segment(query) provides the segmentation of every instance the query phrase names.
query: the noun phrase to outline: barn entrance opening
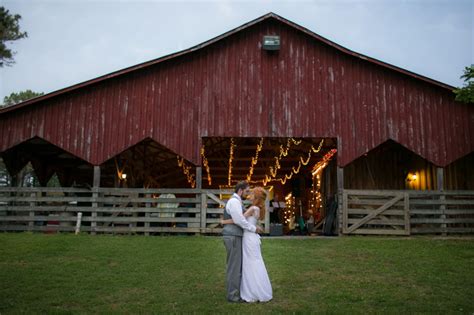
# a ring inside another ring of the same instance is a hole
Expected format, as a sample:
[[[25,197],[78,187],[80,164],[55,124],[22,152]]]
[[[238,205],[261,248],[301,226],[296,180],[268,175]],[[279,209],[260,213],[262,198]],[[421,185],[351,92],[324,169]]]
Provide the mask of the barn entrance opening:
[[[223,189],[233,188],[237,182],[244,180],[248,181],[252,187],[261,186],[268,191],[267,206],[268,214],[267,221],[270,225],[270,235],[315,235],[323,233],[325,224],[333,224],[334,219],[328,223],[329,215],[334,217],[335,213],[330,213],[335,203],[334,197],[337,192],[336,172],[337,146],[336,138],[301,138],[283,137],[279,138],[235,137],[210,137],[202,139],[201,155],[202,163],[202,188]]]

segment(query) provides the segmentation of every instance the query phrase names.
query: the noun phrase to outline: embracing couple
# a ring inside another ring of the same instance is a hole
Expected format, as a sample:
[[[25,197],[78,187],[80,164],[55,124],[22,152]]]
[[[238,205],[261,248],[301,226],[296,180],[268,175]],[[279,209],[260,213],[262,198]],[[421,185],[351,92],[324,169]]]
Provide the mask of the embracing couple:
[[[237,184],[235,188],[235,192],[227,203],[224,212],[224,220],[220,221],[224,225],[223,232],[223,238],[227,253],[227,267],[226,274],[227,298],[229,302],[265,302],[272,299],[272,288],[261,253],[259,232],[264,232],[257,222],[265,217],[265,209],[266,191],[261,187],[256,187],[251,191],[248,182],[242,181]],[[253,204],[246,210],[243,204],[242,199],[248,198]]]

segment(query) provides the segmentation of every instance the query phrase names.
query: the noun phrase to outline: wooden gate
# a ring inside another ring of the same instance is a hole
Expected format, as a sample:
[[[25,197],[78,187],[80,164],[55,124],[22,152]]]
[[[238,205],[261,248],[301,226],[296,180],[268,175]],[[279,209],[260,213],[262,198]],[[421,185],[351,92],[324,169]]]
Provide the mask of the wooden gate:
[[[343,223],[342,230],[343,234],[367,234],[390,235],[410,235],[409,193],[401,191],[377,191],[343,190]]]

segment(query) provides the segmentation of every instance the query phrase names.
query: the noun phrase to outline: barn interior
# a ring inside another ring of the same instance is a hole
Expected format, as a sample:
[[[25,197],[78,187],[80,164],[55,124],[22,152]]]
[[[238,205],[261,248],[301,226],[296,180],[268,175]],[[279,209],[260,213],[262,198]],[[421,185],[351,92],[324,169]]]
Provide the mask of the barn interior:
[[[280,226],[283,234],[307,234],[314,230],[320,229],[329,207],[337,191],[336,170],[337,142],[332,138],[203,138],[201,151],[202,165],[202,188],[232,188],[238,181],[245,180],[249,182],[251,186],[264,186],[268,192],[268,208],[270,216],[270,223]]]
[[[202,188],[207,189],[232,188],[238,181],[247,180],[253,186],[264,186],[269,192],[268,200],[270,223],[281,225],[282,234],[298,234],[321,230],[337,191],[337,141],[333,138],[308,138],[208,137],[202,139],[202,145],[200,149]],[[146,138],[135,145],[115,155],[100,165],[100,187],[141,188],[196,188],[196,165],[150,138]],[[83,187],[92,186],[94,165],[38,137],[34,137],[2,153],[3,169],[0,175],[0,185],[25,186],[42,186]],[[388,140],[344,167],[344,189],[403,189],[430,190],[437,189],[437,167],[393,140]],[[472,153],[447,166],[443,183],[446,189],[472,189],[474,184],[471,166],[474,160]]]

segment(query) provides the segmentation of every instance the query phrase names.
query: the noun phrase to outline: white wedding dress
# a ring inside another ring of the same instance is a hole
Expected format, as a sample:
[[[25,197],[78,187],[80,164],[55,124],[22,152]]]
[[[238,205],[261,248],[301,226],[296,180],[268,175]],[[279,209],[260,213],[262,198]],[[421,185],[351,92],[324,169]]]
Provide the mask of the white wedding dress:
[[[261,253],[260,243],[261,245],[260,234],[244,231],[242,242],[242,276],[240,292],[241,298],[247,302],[265,302],[272,299],[272,288],[264,262]],[[255,210],[252,216],[248,217],[247,220],[250,224],[256,226],[257,224],[260,208],[253,206]]]

